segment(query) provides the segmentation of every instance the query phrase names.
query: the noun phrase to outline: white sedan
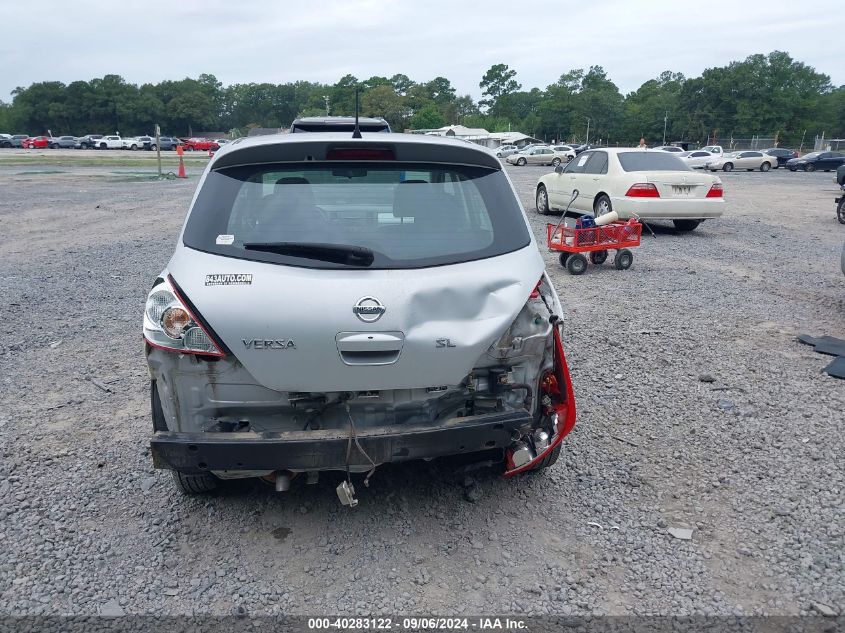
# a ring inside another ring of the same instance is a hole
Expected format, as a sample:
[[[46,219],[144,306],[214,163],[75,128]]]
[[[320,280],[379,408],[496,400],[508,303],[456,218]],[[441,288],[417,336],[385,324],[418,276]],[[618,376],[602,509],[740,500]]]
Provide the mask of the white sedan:
[[[699,168],[703,169],[709,161],[711,163],[714,159],[714,155],[707,151],[700,150],[696,150],[677,155],[686,163],[688,167],[695,169]]]
[[[573,211],[599,215],[615,210],[622,220],[635,217],[646,220],[671,219],[679,231],[692,231],[705,219],[718,218],[723,214],[724,201],[722,183],[718,177],[699,172],[693,172],[681,159],[669,152],[628,148],[603,148],[584,152],[571,162],[540,178],[536,190],[536,201],[538,212],[545,214],[566,209],[573,191],[578,190],[579,194],[571,206]]]
[[[762,152],[758,151],[736,151],[738,152],[728,153],[720,157],[713,157],[706,165],[706,169],[713,171],[721,170],[727,172],[737,169],[744,169],[748,171],[752,171],[758,169],[763,172],[768,172],[771,168],[773,163],[777,166],[777,159]]]

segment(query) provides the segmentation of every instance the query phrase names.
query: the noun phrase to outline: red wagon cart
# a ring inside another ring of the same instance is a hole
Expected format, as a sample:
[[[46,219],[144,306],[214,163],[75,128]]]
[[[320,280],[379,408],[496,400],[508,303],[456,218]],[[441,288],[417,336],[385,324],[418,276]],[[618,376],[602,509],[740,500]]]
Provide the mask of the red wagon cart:
[[[642,224],[634,218],[626,222],[618,221],[602,226],[581,228],[565,226],[561,224],[547,224],[547,244],[550,251],[560,251],[560,263],[573,275],[581,275],[587,269],[587,257],[582,253],[589,253],[590,262],[596,265],[604,263],[607,259],[609,250],[617,250],[613,265],[620,270],[628,269],[632,265],[633,255],[629,249],[641,245]]]

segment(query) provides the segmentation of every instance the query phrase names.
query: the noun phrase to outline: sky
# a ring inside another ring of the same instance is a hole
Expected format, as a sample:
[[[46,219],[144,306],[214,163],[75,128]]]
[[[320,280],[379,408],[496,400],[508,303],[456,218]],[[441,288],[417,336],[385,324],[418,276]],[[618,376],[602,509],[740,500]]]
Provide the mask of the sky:
[[[11,102],[11,90],[41,81],[71,82],[115,73],[136,84],[212,74],[224,84],[255,82],[282,83],[299,80],[333,83],[348,73],[362,79],[404,73],[417,82],[446,76],[460,94],[482,95],[478,83],[488,67],[501,62],[515,70],[524,89],[544,88],[570,69],[601,65],[624,95],[668,69],[694,78],[707,68],[724,65],[752,54],[780,50],[830,76],[834,85],[845,85],[845,17],[841,0],[769,0],[760,3],[747,0],[486,0],[482,3],[439,0],[312,0],[301,2],[259,0],[0,0],[0,100]]]

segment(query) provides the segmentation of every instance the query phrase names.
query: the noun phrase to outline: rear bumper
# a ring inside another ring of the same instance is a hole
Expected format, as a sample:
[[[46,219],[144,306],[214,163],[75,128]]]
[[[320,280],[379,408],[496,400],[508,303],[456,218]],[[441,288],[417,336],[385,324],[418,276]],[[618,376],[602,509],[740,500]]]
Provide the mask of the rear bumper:
[[[724,208],[724,198],[697,198],[693,199],[675,198],[645,198],[641,199],[615,196],[612,200],[613,210],[617,212],[621,219],[629,219],[634,216],[645,220],[652,219],[709,219],[722,217]]]
[[[151,453],[156,467],[176,470],[185,473],[198,473],[210,471],[269,470],[293,470],[297,471],[345,469],[349,442],[349,430],[314,430],[277,433],[234,432],[230,433],[197,433],[157,432],[151,441]],[[497,448],[504,449],[511,444],[514,431],[534,423],[527,411],[489,414],[453,419],[438,427],[376,427],[356,430],[358,442],[375,464],[478,452]],[[353,443],[350,459],[350,468],[370,467],[370,462]]]

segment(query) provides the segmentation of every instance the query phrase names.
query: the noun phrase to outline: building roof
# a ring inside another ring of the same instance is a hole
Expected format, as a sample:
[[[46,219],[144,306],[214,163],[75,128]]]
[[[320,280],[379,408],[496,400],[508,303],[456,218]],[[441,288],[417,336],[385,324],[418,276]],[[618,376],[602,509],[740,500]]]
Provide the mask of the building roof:
[[[444,136],[452,136],[464,138],[471,137],[489,137],[490,133],[486,129],[480,128],[470,128],[460,125],[450,125],[435,130]]]

